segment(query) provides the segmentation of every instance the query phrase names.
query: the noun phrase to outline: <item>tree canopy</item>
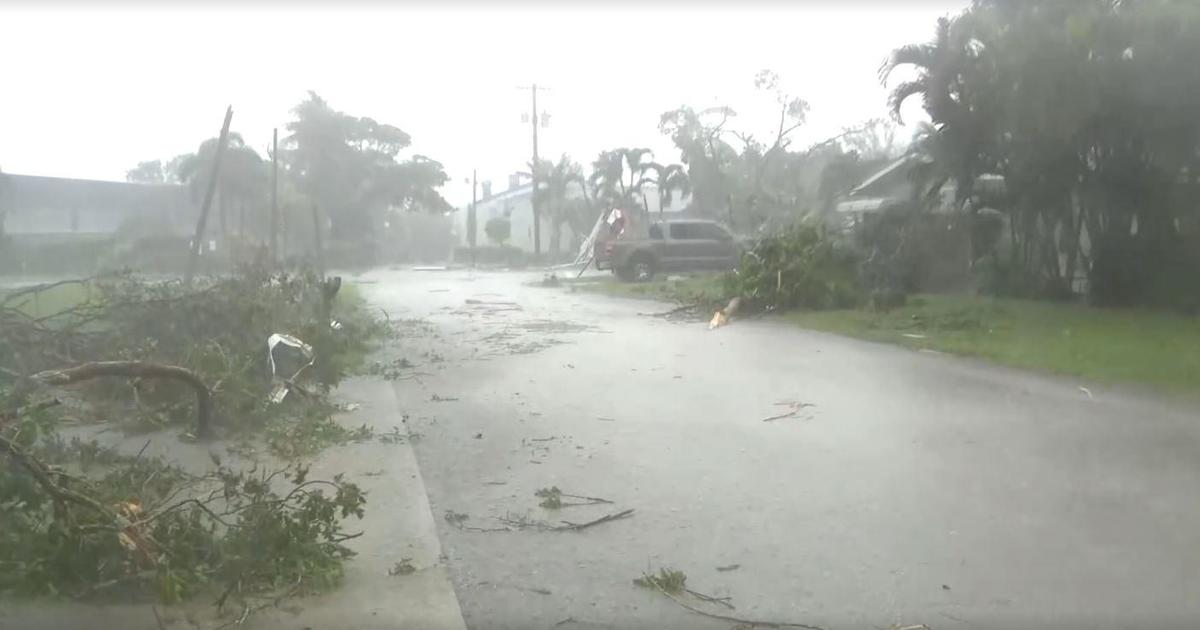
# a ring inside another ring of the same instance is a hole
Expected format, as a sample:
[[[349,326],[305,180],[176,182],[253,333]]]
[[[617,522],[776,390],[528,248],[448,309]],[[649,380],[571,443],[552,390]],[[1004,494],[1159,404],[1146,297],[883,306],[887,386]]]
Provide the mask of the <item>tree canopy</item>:
[[[366,117],[360,118],[335,110],[316,93],[310,92],[307,98],[293,109],[295,119],[286,125],[289,135],[282,141],[281,156],[289,175],[297,181],[299,188],[329,216],[335,237],[352,237],[368,235],[381,224],[388,210],[397,209],[442,212],[451,208],[437,190],[448,180],[441,163],[419,154],[403,159],[399,154],[411,144],[411,137],[401,129]]]
[[[932,42],[898,48],[882,68],[884,80],[893,68],[906,65],[917,68],[917,78],[896,85],[890,99],[895,112],[907,98],[919,95],[932,123],[918,143],[942,178],[956,183],[956,197],[971,218],[985,202],[1004,212],[1011,227],[1008,239],[998,244],[976,243],[973,260],[990,257],[1012,291],[1063,296],[1083,277],[1095,302],[1114,304],[1156,302],[1181,296],[1200,300],[1196,271],[1200,271],[1197,179],[1200,171],[1200,67],[1200,4],[1182,0],[1083,0],[1078,2],[977,0],[965,14],[938,22]],[[1004,176],[1005,195],[986,197],[974,183],[989,172]]]

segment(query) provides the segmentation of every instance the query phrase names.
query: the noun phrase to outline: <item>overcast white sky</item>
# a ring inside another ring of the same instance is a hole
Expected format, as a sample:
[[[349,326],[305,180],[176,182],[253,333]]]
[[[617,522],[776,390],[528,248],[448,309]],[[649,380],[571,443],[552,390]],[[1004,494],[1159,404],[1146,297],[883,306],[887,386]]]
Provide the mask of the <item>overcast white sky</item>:
[[[59,4],[0,7],[0,169],[12,173],[118,180],[139,161],[192,152],[203,139],[216,135],[227,103],[234,106],[233,128],[264,155],[273,127],[287,123],[290,108],[313,89],[337,109],[396,125],[414,136],[413,151],[442,161],[453,180],[444,192],[453,204],[470,198],[469,178],[473,167],[499,191],[506,186],[506,176],[530,160],[530,129],[520,118],[529,107],[529,91],[516,88],[534,81],[551,89],[539,95],[539,108],[551,113],[550,127],[539,130],[541,155],[552,158],[564,152],[587,164],[605,147],[650,146],[659,161],[678,161],[678,155],[656,129],[660,113],[684,104],[702,107],[726,103],[741,113],[735,128],[767,135],[772,126],[772,101],[752,88],[755,73],[766,67],[779,73],[787,90],[810,101],[809,124],[795,135],[797,146],[824,139],[844,127],[885,113],[886,90],[878,84],[877,69],[892,47],[930,39],[937,16],[961,12],[968,0],[915,0],[891,2],[846,1],[838,2],[691,4],[682,2],[585,4],[572,9],[551,3],[500,7],[462,3],[443,5],[284,5],[83,6]],[[905,111],[906,119],[921,119],[916,98]]]

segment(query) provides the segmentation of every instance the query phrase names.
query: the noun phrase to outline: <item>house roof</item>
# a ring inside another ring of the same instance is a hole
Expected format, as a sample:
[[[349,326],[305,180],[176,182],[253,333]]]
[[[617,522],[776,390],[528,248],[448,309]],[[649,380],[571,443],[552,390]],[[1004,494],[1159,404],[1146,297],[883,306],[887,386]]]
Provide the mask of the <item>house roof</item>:
[[[872,187],[880,182],[891,179],[892,176],[904,166],[917,158],[909,154],[895,160],[876,173],[865,180],[855,188],[848,193],[848,196],[856,196],[868,191]]]
[[[836,211],[840,213],[865,212],[873,212],[878,210],[893,200],[888,198],[878,197],[869,198],[851,199],[845,201],[839,202],[836,207]]]

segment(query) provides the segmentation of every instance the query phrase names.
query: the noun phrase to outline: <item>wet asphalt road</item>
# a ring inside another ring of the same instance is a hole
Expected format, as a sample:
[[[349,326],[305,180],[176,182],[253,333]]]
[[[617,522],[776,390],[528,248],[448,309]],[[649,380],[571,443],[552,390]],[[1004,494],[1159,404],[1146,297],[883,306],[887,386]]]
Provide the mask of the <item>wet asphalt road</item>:
[[[738,617],[810,623],[828,628],[870,628],[923,623],[935,628],[1198,627],[1200,622],[1200,413],[1195,405],[809,331],[768,320],[740,321],[721,329],[639,315],[668,306],[530,286],[541,274],[379,271],[356,277],[368,299],[409,331],[388,350],[417,364],[412,378],[396,381],[457,596],[470,628],[729,628],[732,623],[703,619],[630,582],[644,571],[670,566],[687,572],[689,588],[731,600],[737,609],[706,608]],[[578,532],[469,530],[504,528],[507,521],[583,522],[632,507],[633,516]],[[610,499],[614,504],[544,510],[533,492],[549,485],[568,493]],[[763,422],[806,403],[794,416]],[[456,525],[443,518],[447,512],[467,516]]]

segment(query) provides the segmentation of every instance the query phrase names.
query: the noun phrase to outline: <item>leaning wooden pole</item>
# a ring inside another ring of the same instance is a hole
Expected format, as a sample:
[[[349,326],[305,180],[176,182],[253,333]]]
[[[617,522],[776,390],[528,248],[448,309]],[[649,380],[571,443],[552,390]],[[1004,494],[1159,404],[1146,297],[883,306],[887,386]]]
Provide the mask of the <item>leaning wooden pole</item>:
[[[227,143],[230,125],[233,113],[232,106],[228,106],[220,133],[214,161],[213,168],[201,209],[192,243],[184,278],[184,284],[190,286],[194,276],[199,257],[203,247],[203,239],[208,216],[216,190],[222,157]]]
[[[277,198],[278,188],[278,131],[276,127],[273,132],[271,157],[272,163],[270,220],[270,258],[272,265],[276,264],[281,258],[278,251],[278,232],[279,222]]]

